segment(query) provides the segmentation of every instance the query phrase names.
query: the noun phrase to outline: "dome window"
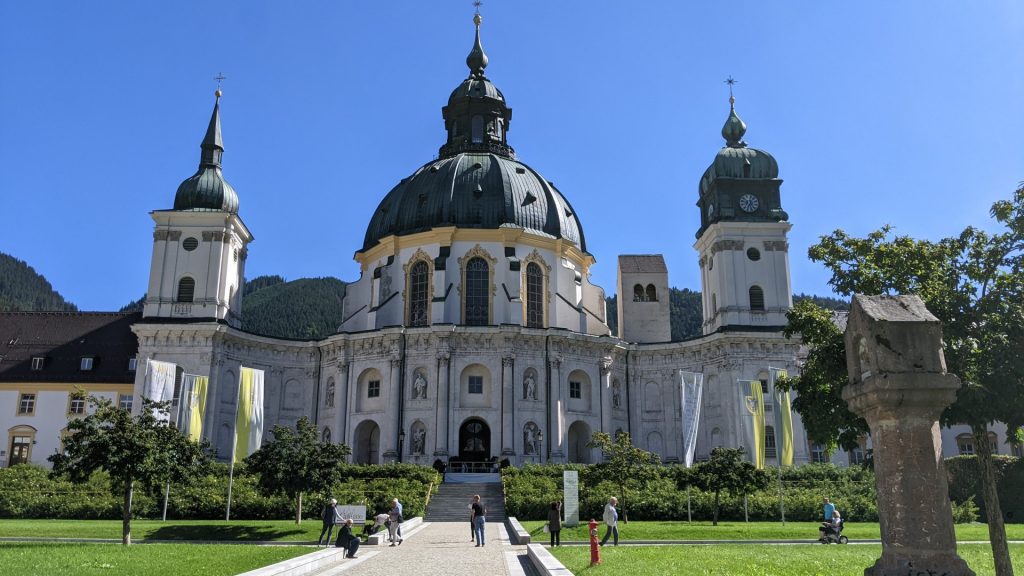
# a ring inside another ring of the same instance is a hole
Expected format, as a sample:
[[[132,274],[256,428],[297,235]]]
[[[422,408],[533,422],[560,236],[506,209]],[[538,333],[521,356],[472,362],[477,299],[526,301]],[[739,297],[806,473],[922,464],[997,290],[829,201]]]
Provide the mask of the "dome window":
[[[427,262],[421,260],[413,265],[409,274],[409,314],[408,325],[413,326],[428,326],[428,302],[429,270]]]
[[[198,240],[194,237],[188,237],[183,241],[182,245],[183,249],[187,251],[191,251],[195,250],[198,246]]]
[[[521,204],[522,206],[526,206],[531,204],[537,201],[537,197],[533,193],[528,191],[525,196]]]
[[[752,247],[747,250],[746,254],[751,261],[759,261],[761,256],[759,251],[755,248]]]
[[[489,314],[490,272],[488,263],[482,258],[474,257],[467,264],[465,274],[465,298],[464,302],[465,308],[465,323],[469,325],[484,326],[489,324]]]
[[[184,303],[191,303],[194,301],[195,281],[192,277],[184,277],[179,281],[178,288],[178,294],[175,302]]]
[[[754,285],[749,290],[750,309],[753,311],[765,311],[765,306],[763,289],[761,287]]]
[[[472,117],[472,130],[471,139],[472,143],[477,144],[484,142],[484,118],[478,115]]]
[[[536,262],[532,262],[527,265],[526,274],[526,288],[527,302],[526,306],[527,318],[527,327],[534,328],[544,328],[544,280],[543,273],[540,266]]]

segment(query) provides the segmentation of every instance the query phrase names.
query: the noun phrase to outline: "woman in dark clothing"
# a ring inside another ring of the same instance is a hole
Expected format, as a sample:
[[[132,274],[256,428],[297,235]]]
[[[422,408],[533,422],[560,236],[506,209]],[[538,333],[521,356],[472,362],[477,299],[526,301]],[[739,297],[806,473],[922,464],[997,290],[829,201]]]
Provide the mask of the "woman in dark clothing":
[[[560,545],[561,515],[560,506],[559,502],[556,501],[551,503],[547,518],[550,537],[550,546],[552,547]]]

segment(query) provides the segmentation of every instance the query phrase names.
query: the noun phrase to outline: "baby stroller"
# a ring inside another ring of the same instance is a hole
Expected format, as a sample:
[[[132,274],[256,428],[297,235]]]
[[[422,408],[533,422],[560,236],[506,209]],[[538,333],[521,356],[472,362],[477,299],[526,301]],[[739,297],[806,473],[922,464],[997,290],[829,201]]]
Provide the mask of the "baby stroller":
[[[834,526],[832,523],[826,522],[822,522],[823,532],[819,541],[824,544],[830,544],[834,543],[841,544],[847,544],[849,540],[847,536],[841,534],[846,522],[845,520],[840,520],[838,526]]]

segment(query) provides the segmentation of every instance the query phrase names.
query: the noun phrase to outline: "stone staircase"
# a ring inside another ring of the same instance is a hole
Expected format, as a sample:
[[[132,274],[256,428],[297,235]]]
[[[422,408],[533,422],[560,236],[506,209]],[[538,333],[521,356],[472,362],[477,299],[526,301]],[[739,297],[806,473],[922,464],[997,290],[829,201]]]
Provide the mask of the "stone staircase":
[[[437,492],[431,499],[424,516],[426,522],[468,522],[470,513],[469,506],[474,495],[480,495],[486,510],[486,522],[504,522],[505,518],[503,487],[502,483],[442,483]]]

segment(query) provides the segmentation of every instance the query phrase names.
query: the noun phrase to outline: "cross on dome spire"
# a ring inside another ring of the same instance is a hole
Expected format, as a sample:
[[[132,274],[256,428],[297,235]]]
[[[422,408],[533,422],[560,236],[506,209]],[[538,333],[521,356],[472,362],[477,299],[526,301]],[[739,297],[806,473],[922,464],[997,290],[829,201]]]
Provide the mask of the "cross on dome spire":
[[[733,86],[739,82],[730,76],[723,82],[729,86],[729,93],[730,113],[722,129],[722,135],[726,142],[728,147],[735,148],[741,148],[747,145],[742,139],[747,128],[745,123],[737,115],[735,109],[735,98],[733,94]]]
[[[474,4],[476,11],[473,19],[476,30],[474,45],[466,60],[467,65],[470,69],[471,77],[484,77],[484,70],[488,64],[488,58],[484,52],[482,47],[480,35],[480,26],[483,19],[479,11],[479,7],[483,3],[479,0],[475,0]]]

